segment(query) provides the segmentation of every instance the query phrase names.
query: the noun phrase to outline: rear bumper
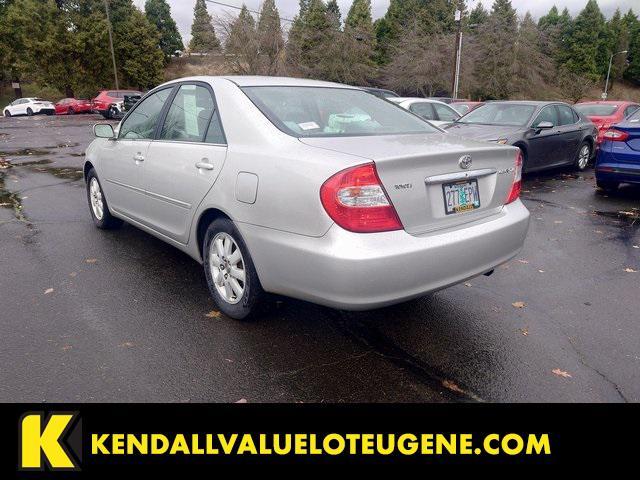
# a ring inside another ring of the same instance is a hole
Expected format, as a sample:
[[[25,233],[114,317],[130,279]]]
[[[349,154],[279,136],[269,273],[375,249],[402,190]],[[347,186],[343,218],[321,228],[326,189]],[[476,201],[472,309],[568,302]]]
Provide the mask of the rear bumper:
[[[596,165],[595,172],[596,180],[603,182],[631,183],[640,184],[640,164],[635,165],[626,163],[599,163]]]
[[[381,307],[418,297],[485,273],[514,257],[522,248],[529,225],[529,212],[519,200],[507,206],[497,215],[457,229],[416,236],[400,231],[369,234],[358,234],[346,231],[334,224],[323,237],[308,237],[245,224],[238,225],[251,253],[263,287],[266,291],[301,299],[336,308],[351,310],[363,310]]]

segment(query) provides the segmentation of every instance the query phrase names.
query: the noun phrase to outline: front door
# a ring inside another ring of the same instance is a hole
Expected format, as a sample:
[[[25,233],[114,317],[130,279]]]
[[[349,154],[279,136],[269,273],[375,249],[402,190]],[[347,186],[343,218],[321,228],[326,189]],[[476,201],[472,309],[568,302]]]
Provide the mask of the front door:
[[[554,105],[550,105],[543,108],[532,124],[532,130],[529,137],[529,147],[527,153],[526,166],[526,170],[542,168],[557,164],[562,163],[564,156],[562,152],[563,145],[558,126],[557,112]],[[538,129],[538,125],[543,122],[552,122],[553,128]]]
[[[101,183],[110,208],[132,219],[139,221],[143,219],[144,190],[142,176],[143,167],[149,146],[154,136],[163,107],[173,88],[166,88],[151,95],[142,101],[121,124],[117,139],[108,141],[103,151],[104,156],[100,166]]]
[[[198,83],[186,83],[180,85],[169,107],[164,123],[156,140],[152,141],[147,152],[144,168],[145,200],[145,217],[150,227],[174,240],[184,244],[188,242],[191,223],[196,209],[213,185],[221,170],[226,157],[227,147],[216,106],[214,95],[209,85]]]

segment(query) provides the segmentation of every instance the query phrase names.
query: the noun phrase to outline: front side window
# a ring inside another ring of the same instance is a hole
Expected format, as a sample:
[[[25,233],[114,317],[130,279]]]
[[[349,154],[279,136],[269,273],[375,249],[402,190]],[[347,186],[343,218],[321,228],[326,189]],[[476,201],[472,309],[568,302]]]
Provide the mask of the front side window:
[[[446,105],[438,104],[433,104],[435,110],[438,116],[440,121],[454,121],[460,118],[460,115],[452,108]]]
[[[214,110],[214,101],[208,89],[204,87],[196,85],[182,85],[174,98],[169,110],[160,135],[160,139],[193,142],[202,142],[204,138]]]
[[[543,122],[550,122],[554,126],[558,126],[558,121],[557,114],[555,106],[548,106],[542,109],[542,110],[532,125],[534,128],[539,126]]]
[[[124,139],[153,139],[161,111],[173,88],[169,87],[159,91],[151,95],[140,102],[124,121],[120,128],[119,138]]]
[[[532,105],[505,103],[488,103],[470,112],[461,119],[459,123],[469,124],[473,124],[511,126],[525,126],[535,112],[536,107]]]
[[[243,91],[266,117],[278,128],[284,132],[295,137],[352,136],[431,133],[439,130],[405,110],[362,90],[326,87],[262,86],[260,87],[243,87]]]
[[[558,113],[558,121],[559,121],[558,125],[567,125],[574,124],[575,122],[573,111],[570,107],[562,105],[557,105]]]
[[[410,105],[409,110],[414,113],[428,120],[438,120],[431,104],[426,102],[417,102],[419,103],[414,103]]]
[[[633,113],[640,108],[639,106],[635,105],[631,105],[627,107],[624,112],[624,117],[628,117],[629,116]]]

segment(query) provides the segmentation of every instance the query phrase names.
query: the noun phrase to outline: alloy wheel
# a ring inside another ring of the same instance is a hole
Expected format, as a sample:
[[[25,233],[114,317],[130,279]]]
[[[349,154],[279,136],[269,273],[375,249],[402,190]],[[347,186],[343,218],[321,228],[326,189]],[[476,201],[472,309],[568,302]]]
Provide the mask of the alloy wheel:
[[[214,285],[220,297],[230,304],[236,304],[242,299],[246,284],[246,273],[244,259],[237,243],[232,236],[225,232],[218,232],[212,241],[210,249],[209,264]]]
[[[590,148],[589,146],[585,144],[581,148],[579,152],[578,161],[578,167],[580,170],[585,169],[589,161],[590,153]]]
[[[101,189],[97,178],[93,177],[90,182],[90,199],[92,211],[94,215],[98,220],[102,220],[104,213],[104,204]]]

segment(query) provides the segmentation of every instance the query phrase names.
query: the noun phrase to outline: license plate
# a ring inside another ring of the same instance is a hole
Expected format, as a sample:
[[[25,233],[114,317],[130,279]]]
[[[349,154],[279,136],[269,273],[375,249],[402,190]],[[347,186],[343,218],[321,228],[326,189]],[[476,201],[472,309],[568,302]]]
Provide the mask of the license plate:
[[[466,212],[476,209],[480,207],[480,200],[477,180],[473,179],[471,180],[466,180],[453,183],[447,183],[443,184],[443,189],[445,208],[446,215]]]

